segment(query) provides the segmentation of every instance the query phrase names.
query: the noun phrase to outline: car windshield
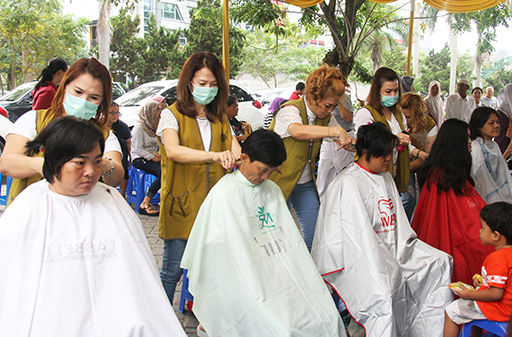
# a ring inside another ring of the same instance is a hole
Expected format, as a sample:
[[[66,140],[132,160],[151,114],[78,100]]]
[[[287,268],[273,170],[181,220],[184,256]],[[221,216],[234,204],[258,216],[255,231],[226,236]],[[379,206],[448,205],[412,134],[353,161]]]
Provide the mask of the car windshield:
[[[26,94],[28,90],[29,91],[30,91],[35,87],[36,83],[34,82],[31,82],[20,85],[7,94],[5,95],[0,98],[1,101],[16,101]]]
[[[141,86],[119,97],[116,101],[120,106],[139,106],[141,101],[148,97],[153,96],[163,89],[163,86]]]

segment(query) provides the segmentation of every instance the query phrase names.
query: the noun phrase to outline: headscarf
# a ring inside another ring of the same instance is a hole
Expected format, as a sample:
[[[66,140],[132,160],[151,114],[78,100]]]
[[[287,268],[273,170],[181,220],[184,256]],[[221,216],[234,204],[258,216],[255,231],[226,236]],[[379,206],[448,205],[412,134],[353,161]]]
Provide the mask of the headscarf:
[[[402,90],[402,94],[405,93],[413,91],[413,86],[414,78],[413,78],[409,76],[402,76],[400,79],[401,88]]]
[[[138,115],[140,116],[138,122],[149,136],[156,137],[156,130],[159,122],[161,111],[160,107],[158,102],[154,100],[148,100],[142,105]]]
[[[441,89],[440,82],[436,81],[433,81],[429,84],[428,95],[425,99],[425,103],[428,105],[429,113],[436,123],[439,128],[443,121],[443,101],[441,97]],[[437,85],[439,89],[438,95],[434,96],[431,95],[431,88],[435,85]]]
[[[287,99],[280,97],[276,97],[272,102],[268,109],[269,112],[274,113],[278,108],[279,110],[281,103]]]
[[[502,112],[504,114],[510,119],[512,119],[512,83],[508,83],[503,89],[501,89],[498,95],[498,99],[499,105],[498,110]]]

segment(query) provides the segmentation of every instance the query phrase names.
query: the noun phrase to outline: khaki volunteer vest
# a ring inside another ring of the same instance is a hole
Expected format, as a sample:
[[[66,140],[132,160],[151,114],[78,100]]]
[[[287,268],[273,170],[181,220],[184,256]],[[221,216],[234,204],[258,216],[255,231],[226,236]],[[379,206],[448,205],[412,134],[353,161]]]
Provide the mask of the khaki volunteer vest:
[[[212,161],[189,163],[179,163],[171,160],[166,156],[165,148],[159,138],[159,144],[161,156],[161,196],[160,213],[158,225],[158,234],[163,239],[188,239],[192,227],[200,207],[210,189],[222,178],[226,171],[220,164]],[[170,109],[178,121],[179,129],[178,133],[180,145],[199,150],[204,150],[200,133],[196,119],[184,115],[177,110],[175,102]],[[209,151],[220,152],[231,149],[231,129],[227,117],[221,122],[217,120],[211,124],[211,143]]]
[[[410,172],[410,165],[409,150],[407,146],[406,146],[404,151],[398,152],[397,167],[397,171],[395,176],[393,173],[393,162],[392,158],[389,167],[389,173],[393,176],[398,189],[400,193],[407,191],[408,186],[409,182]],[[368,109],[372,115],[375,122],[381,122],[391,131],[389,124],[385,116],[369,105],[364,106],[364,108]],[[404,130],[402,114],[399,110],[398,112],[394,113],[393,114],[399,123],[402,130]]]
[[[322,139],[308,140],[297,140],[290,136],[283,139],[287,155],[287,160],[277,168],[281,173],[274,171],[269,178],[279,185],[285,198],[288,199],[303,171],[306,165],[310,165],[314,180],[315,177],[316,159],[320,149]],[[293,105],[299,109],[303,125],[308,125],[307,111],[304,96],[297,100],[289,101],[282,106]],[[322,119],[316,118],[315,125],[324,126],[328,125],[330,117]],[[275,126],[275,117],[279,110],[274,113],[274,117],[269,129],[273,130]]]

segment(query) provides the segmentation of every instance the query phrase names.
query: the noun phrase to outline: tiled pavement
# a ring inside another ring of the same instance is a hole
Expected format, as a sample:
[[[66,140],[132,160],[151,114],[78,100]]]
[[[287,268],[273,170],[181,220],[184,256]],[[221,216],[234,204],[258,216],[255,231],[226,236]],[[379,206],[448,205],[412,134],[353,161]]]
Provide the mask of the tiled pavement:
[[[139,217],[143,225],[146,237],[149,243],[157,264],[158,270],[161,268],[163,253],[163,241],[158,236],[158,217],[154,217],[139,215]],[[198,325],[198,321],[193,314],[185,310],[183,314],[178,312],[179,301],[181,290],[181,280],[177,286],[173,302],[174,303],[173,307],[176,314],[184,329],[188,336],[197,336],[196,329]]]

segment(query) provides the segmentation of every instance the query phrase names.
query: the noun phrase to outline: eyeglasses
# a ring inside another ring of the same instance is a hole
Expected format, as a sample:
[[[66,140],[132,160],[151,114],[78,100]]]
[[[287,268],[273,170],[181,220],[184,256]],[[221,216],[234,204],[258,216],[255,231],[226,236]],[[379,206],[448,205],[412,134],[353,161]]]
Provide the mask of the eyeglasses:
[[[117,112],[115,111],[109,111],[109,114],[114,115],[121,115],[121,114],[118,110]]]

